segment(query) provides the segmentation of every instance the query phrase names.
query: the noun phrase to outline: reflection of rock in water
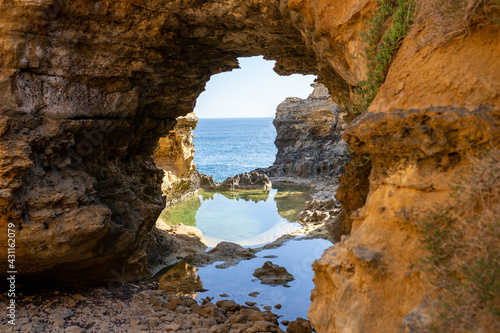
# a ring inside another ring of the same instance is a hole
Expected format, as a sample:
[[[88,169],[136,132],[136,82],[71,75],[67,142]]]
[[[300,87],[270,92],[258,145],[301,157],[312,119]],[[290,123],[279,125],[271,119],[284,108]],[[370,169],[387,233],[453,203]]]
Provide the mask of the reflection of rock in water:
[[[278,191],[274,199],[277,205],[279,215],[289,221],[294,222],[298,221],[297,215],[302,209],[304,203],[310,200],[311,195],[311,191],[310,187],[300,186],[280,185],[274,184]]]
[[[175,225],[182,223],[188,226],[196,226],[196,214],[201,205],[201,201],[198,195],[191,198],[179,204],[172,206],[165,210],[161,213],[160,218],[166,224],[170,226]]]
[[[197,273],[198,269],[195,267],[181,261],[174,265],[164,274],[163,274],[159,280],[159,289],[174,295],[186,295],[195,293],[195,292],[203,290],[203,284]]]
[[[218,191],[206,190],[202,190],[198,192],[202,195],[202,200],[214,200],[215,194],[220,194],[225,197],[231,200],[237,200],[237,201],[241,199],[245,201],[252,201],[256,203],[262,201],[266,202],[269,197],[270,192],[261,190],[241,190],[236,192],[234,191]]]

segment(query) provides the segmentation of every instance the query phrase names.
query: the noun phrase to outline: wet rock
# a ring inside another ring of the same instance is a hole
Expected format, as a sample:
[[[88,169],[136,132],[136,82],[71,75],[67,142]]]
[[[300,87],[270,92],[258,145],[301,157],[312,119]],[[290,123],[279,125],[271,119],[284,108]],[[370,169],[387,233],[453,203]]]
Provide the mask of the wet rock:
[[[146,276],[159,267],[162,255],[168,256],[169,250],[151,237],[155,222],[164,205],[161,188],[164,172],[158,169],[151,157],[160,139],[174,129],[177,117],[189,114],[211,75],[239,67],[237,57],[258,55],[277,60],[276,71],[281,74],[318,73],[316,57],[293,22],[289,8],[283,2],[175,2],[149,1],[146,7],[131,2],[42,1],[0,2],[2,22],[0,60],[0,125],[1,147],[0,224],[14,223],[17,230],[17,243],[24,247],[17,252],[16,269],[23,275],[33,279],[47,279],[89,283],[117,278],[112,273],[126,270],[119,280],[132,281]],[[5,244],[8,235],[0,235],[0,243]],[[2,274],[6,275],[6,265],[1,262]],[[2,258],[8,249],[1,249]]]
[[[243,323],[248,322],[263,321],[271,323],[276,325],[279,323],[277,322],[278,316],[268,311],[261,311],[257,308],[248,308],[242,307],[241,309],[230,317],[230,323]]]
[[[260,293],[260,292],[255,291],[250,293],[247,295],[254,298],[256,297],[261,294]]]
[[[286,283],[294,280],[294,278],[285,268],[278,265],[274,264],[270,261],[266,261],[262,267],[255,270],[253,274],[256,277],[264,284],[276,285],[280,284],[282,285],[286,285]]]
[[[160,138],[157,146],[152,156],[157,166],[164,171],[164,175],[161,188],[163,193],[166,197],[167,205],[177,202],[197,191],[199,187],[199,180],[195,174],[193,132],[197,125],[198,119],[193,112],[185,116],[177,117],[175,127],[165,136]]]
[[[231,327],[230,325],[226,324],[220,324],[218,325],[213,326],[209,329],[209,333],[227,333],[230,331]]]
[[[154,229],[159,242],[163,242],[171,244],[171,249],[169,254],[163,257],[164,265],[168,265],[195,253],[202,253],[206,251],[207,245],[201,232],[198,228],[184,225],[182,223],[173,226],[169,226],[163,222],[161,218],[159,218],[156,223],[157,228]]]
[[[195,310],[195,314],[196,313],[203,317],[208,318],[214,319],[217,323],[224,323],[227,319],[223,313],[220,308],[218,308],[215,304],[209,303],[206,304],[201,306],[197,309]]]
[[[236,311],[240,309],[240,305],[235,302],[236,301],[230,300],[221,300],[216,303],[216,305],[219,307],[227,311]]]
[[[313,331],[312,327],[311,326],[310,321],[302,318],[298,318],[297,320],[289,322],[287,326],[287,332],[292,333],[312,333]]]

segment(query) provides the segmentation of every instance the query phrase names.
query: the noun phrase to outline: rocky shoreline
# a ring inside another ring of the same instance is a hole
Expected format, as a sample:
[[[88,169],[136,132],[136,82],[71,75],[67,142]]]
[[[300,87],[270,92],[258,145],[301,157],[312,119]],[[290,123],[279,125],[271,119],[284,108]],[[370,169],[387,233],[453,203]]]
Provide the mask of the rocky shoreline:
[[[92,332],[121,333],[158,332],[200,333],[282,332],[283,325],[280,329],[278,316],[269,311],[262,311],[254,306],[240,305],[230,300],[222,300],[214,304],[208,299],[197,301],[190,297],[170,295],[158,289],[158,283],[153,282],[147,284],[111,283],[103,287],[79,289],[62,288],[58,290],[48,290],[34,294],[27,293],[18,301],[16,326],[8,324],[6,319],[7,312],[4,303],[8,301],[6,295],[0,295],[2,303],[0,310],[0,332],[32,332],[77,333]],[[307,321],[299,319],[295,322],[286,323],[288,327],[287,332],[313,332]]]

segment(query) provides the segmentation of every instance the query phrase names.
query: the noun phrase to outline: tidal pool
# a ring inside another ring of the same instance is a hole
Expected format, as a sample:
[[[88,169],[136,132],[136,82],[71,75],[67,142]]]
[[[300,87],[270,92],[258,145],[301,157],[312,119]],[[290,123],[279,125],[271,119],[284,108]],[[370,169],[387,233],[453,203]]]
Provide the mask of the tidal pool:
[[[295,238],[276,248],[262,250],[256,253],[256,258],[241,261],[237,265],[222,269],[216,267],[220,261],[205,267],[196,268],[183,262],[164,268],[153,279],[159,281],[160,288],[168,292],[188,294],[199,300],[208,297],[214,298],[213,302],[226,298],[234,300],[238,303],[253,302],[262,309],[266,306],[273,306],[272,312],[282,316],[279,321],[286,320],[292,321],[299,317],[307,318],[311,291],[314,287],[312,265],[313,261],[321,256],[325,249],[333,245],[330,241],[323,239],[307,239]],[[243,246],[256,248],[272,242],[281,236],[300,228],[297,217],[305,202],[310,199],[311,191],[309,187],[300,186],[283,183],[274,183],[271,192],[255,191],[219,192],[203,190],[195,197],[162,212],[160,219],[168,225],[182,224],[195,226],[201,230],[209,247],[215,247],[221,240],[237,243]],[[284,267],[295,278],[285,286],[281,285],[274,286],[263,284],[252,275],[256,269],[261,267],[267,260]],[[278,304],[282,306],[278,309],[273,307]]]
[[[222,269],[216,267],[217,262],[205,267],[197,268],[187,264],[182,261],[164,269],[153,278],[160,282],[159,288],[172,293],[188,294],[200,301],[207,297],[211,297],[214,303],[222,299],[231,299],[240,304],[247,302],[254,302],[261,310],[266,306],[273,307],[271,311],[282,317],[278,321],[287,320],[291,321],[300,317],[307,318],[308,310],[311,303],[310,299],[311,291],[314,287],[312,265],[313,261],[319,258],[327,248],[334,244],[324,239],[294,239],[287,242],[278,248],[263,250],[256,254],[256,258],[241,261],[237,265]],[[274,286],[263,284],[252,275],[256,269],[261,267],[267,260],[284,267],[293,275],[294,280],[287,283],[287,286],[279,285]],[[282,306],[278,309],[273,306],[280,305]],[[198,293],[197,290],[205,290]]]
[[[298,213],[306,201],[310,199],[311,192],[308,187],[284,184],[275,184],[270,192],[255,190],[240,191],[236,192],[200,190],[199,194],[188,200],[167,209],[160,215],[160,219],[168,225],[175,225],[180,223],[191,226],[195,226],[201,230],[209,247],[214,247],[221,241],[233,242],[243,246],[260,246],[271,242],[285,234],[301,228],[300,224],[296,222]]]

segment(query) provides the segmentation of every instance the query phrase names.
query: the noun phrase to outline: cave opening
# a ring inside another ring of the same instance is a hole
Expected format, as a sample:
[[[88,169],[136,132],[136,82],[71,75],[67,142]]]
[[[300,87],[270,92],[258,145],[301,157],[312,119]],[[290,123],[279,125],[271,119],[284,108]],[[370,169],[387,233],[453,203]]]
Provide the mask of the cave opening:
[[[202,253],[182,254],[181,262],[166,267],[155,276],[160,286],[169,292],[196,293],[197,298],[211,297],[222,301],[221,294],[226,294],[241,304],[259,301],[261,309],[277,306],[273,310],[289,320],[307,316],[310,293],[313,288],[311,264],[332,244],[317,217],[314,226],[308,221],[302,225],[298,220],[298,216],[315,191],[305,178],[316,176],[328,169],[305,153],[311,146],[303,147],[305,142],[316,141],[317,147],[328,143],[338,119],[338,109],[331,100],[326,88],[318,83],[315,75],[301,75],[279,76],[273,70],[274,62],[258,57],[238,58],[240,69],[213,75],[198,98],[193,113],[177,118],[177,126],[165,137],[160,139],[159,147],[153,156],[159,167],[166,172],[162,188],[167,198],[167,207],[160,215],[156,224],[158,228],[177,235],[187,234],[196,239],[197,245],[183,252],[202,249]],[[225,179],[254,170],[264,173],[269,172],[273,183],[269,187],[241,188],[224,187]],[[282,282],[280,287],[261,283],[253,274],[269,261],[289,271],[291,281]],[[296,161],[284,160],[289,167],[274,169],[278,146],[285,148],[280,158],[294,150]],[[283,132],[275,146],[277,124]],[[186,281],[179,282],[178,276],[186,276]],[[273,178],[273,172],[278,172],[281,177]],[[202,183],[209,178],[213,183]]]
[[[160,224],[197,226],[203,233],[209,247],[214,247],[221,241],[232,241],[244,246],[263,245],[273,241],[284,234],[301,228],[296,222],[298,213],[306,201],[310,199],[311,189],[307,186],[288,186],[280,182],[272,185],[265,173],[275,162],[277,150],[275,143],[276,131],[273,121],[277,112],[277,107],[291,98],[305,100],[311,94],[316,76],[296,74],[281,77],[273,69],[275,62],[266,60],[261,56],[238,58],[239,68],[232,71],[213,75],[206,85],[205,90],[198,98],[194,112],[177,118],[177,126],[166,136],[161,138],[153,157],[157,165],[165,174],[162,186],[163,193],[167,198],[167,206],[158,219]],[[250,183],[239,183],[229,188],[224,184],[230,180],[248,177]],[[217,190],[221,193],[197,193],[204,190]],[[253,175],[255,171],[263,173],[257,176]],[[187,201],[181,204],[174,204],[178,201]],[[246,206],[245,201],[255,204]],[[204,184],[208,178],[212,183]]]

